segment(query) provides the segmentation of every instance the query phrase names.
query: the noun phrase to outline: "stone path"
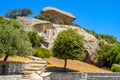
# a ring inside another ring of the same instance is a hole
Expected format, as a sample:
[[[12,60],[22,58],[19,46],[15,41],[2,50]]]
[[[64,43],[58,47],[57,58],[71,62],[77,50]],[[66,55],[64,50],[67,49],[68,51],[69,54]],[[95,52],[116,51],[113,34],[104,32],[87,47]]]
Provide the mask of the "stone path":
[[[31,56],[32,57],[28,57],[31,58],[35,61],[28,62],[30,63],[30,66],[26,68],[26,69],[21,72],[23,75],[23,80],[29,80],[31,74],[35,73],[39,74],[45,71],[45,69],[47,65],[45,60],[44,59]]]

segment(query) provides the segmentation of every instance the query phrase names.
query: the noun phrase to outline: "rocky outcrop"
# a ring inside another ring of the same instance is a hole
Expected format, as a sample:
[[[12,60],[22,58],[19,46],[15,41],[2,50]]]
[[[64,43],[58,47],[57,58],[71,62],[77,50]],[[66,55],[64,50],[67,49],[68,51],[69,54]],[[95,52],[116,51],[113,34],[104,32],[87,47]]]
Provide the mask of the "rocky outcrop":
[[[67,12],[60,10],[56,8],[51,7],[47,7],[43,9],[42,9],[40,13],[41,17],[43,15],[49,17],[50,21],[54,22],[52,23],[57,23],[57,24],[61,23],[61,21],[65,24],[69,25],[69,23],[70,25],[72,21],[75,20],[75,16],[74,16],[71,14]]]
[[[43,46],[48,47],[46,48],[51,49],[53,45],[53,43],[55,39],[59,33],[60,31],[65,30],[69,28],[77,29],[79,34],[83,35],[84,37],[85,47],[84,45],[85,49],[87,55],[85,59],[86,62],[96,64],[97,62],[98,54],[97,56],[96,50],[98,49],[99,45],[98,45],[99,43],[97,39],[92,35],[88,33],[81,28],[76,26],[66,25],[62,25],[50,23],[51,22],[35,19],[23,17],[21,19],[20,17],[16,20],[18,21],[23,25],[26,30],[26,26],[27,28],[31,27],[32,30],[33,28],[37,30],[40,36],[44,36],[45,40],[44,39],[45,43],[43,43]],[[30,23],[29,25],[25,25],[29,23]]]
[[[80,34],[84,36],[84,40],[85,44],[84,46],[86,54],[86,56],[84,60],[89,63],[97,64],[98,60],[98,56],[96,52],[99,46],[99,41],[92,35],[83,30],[84,29],[79,28],[78,30],[79,34]]]
[[[34,18],[23,17],[19,17],[19,15],[16,20],[21,24],[22,24],[25,30],[28,31],[32,30],[34,27],[32,26],[42,24],[44,23],[45,24],[50,24],[51,22],[43,20],[39,20]],[[36,28],[36,27],[35,26],[35,28]]]
[[[50,46],[48,47],[52,47],[53,45],[54,39],[56,38],[60,31],[65,30],[69,28],[77,29],[77,30],[79,34],[84,36],[84,41],[85,45],[84,46],[86,54],[87,54],[85,60],[86,62],[96,64],[98,60],[98,56],[96,52],[96,50],[97,50],[99,46],[99,42],[98,41],[94,36],[86,32],[86,31],[79,27],[75,26],[65,25],[61,25],[55,24],[53,25],[55,28],[54,32],[55,34],[51,39],[49,43],[51,44],[49,44]]]

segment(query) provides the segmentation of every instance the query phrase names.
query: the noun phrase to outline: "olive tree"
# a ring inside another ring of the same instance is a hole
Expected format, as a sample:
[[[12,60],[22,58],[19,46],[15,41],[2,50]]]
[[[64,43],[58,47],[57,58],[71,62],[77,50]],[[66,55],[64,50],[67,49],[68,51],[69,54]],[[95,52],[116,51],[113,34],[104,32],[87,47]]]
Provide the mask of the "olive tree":
[[[0,20],[0,55],[4,55],[5,56],[4,61],[6,61],[9,55],[10,56],[15,56],[13,55],[24,56],[31,55],[32,53],[32,45],[30,41],[29,40],[29,36],[28,38],[27,32],[24,31],[21,25],[17,22],[13,20],[5,19],[1,17]]]
[[[64,59],[65,62],[64,67],[64,73],[66,71],[67,59],[73,59],[71,60],[76,59],[80,59],[78,60],[83,59],[84,55],[85,55],[84,52],[84,46],[83,48],[84,45],[83,40],[83,36],[78,33],[77,32],[77,31],[70,28],[70,29],[62,31],[59,33],[55,41],[54,40],[54,44],[52,50],[54,56],[61,59]]]
[[[44,41],[44,37],[43,36],[39,36],[37,32],[38,31],[33,30],[35,31],[29,31],[28,34],[30,40],[32,44],[33,49],[34,48],[39,47],[40,43]]]
[[[119,64],[120,62],[120,44],[116,44],[118,43],[114,44],[107,44],[100,46],[99,50],[97,51],[99,58],[99,60],[101,64],[100,66],[102,67],[106,67],[109,68],[113,65],[111,64]]]
[[[29,16],[27,15],[32,14],[32,10],[28,8],[18,8],[16,9],[8,10],[5,15],[5,17],[15,19],[18,17],[16,16]]]

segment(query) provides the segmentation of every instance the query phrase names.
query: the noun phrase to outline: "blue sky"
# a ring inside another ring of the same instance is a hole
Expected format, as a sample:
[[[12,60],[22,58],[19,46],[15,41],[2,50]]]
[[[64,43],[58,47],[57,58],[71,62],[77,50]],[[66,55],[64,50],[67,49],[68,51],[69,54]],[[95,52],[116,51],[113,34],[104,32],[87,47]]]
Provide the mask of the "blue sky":
[[[87,28],[91,30],[95,30],[97,33],[101,33],[113,35],[114,36],[120,41],[120,0],[1,0],[0,3],[0,14],[3,15],[4,15],[6,11],[11,9],[18,8],[29,8],[33,11],[33,15],[29,16],[32,17],[39,14],[39,11],[43,8],[47,6],[50,6],[58,8],[66,11],[71,13],[76,16],[76,20],[73,22],[80,25],[84,28]]]

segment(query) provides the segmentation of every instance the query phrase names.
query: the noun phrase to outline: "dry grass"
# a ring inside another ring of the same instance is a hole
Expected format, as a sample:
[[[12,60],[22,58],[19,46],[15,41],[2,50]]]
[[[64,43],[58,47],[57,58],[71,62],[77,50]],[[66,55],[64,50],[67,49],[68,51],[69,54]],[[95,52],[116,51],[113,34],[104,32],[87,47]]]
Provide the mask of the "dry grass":
[[[111,71],[103,69],[100,68],[95,66],[81,61],[73,60],[68,60],[67,64],[67,68],[70,70],[72,70],[80,72],[111,72]],[[54,65],[50,66],[52,65],[48,65],[48,67],[55,67],[53,68],[58,67],[60,68],[64,66],[64,60],[59,59],[52,57],[48,59],[45,59],[52,64]]]
[[[26,62],[33,61],[33,60],[27,57],[25,57],[15,56],[11,57],[12,56],[8,57],[7,61],[11,61],[22,62]],[[4,57],[2,57],[1,59],[0,57],[0,61],[3,61],[4,59]]]
[[[67,69],[72,71],[85,72],[111,72],[111,71],[103,69],[100,68],[95,66],[81,61],[73,60],[68,60],[67,63]],[[56,71],[58,68],[61,69],[63,68],[64,64],[64,60],[58,59],[54,57],[50,57],[52,58],[46,59],[49,63],[48,68],[51,68],[52,66],[52,70]],[[26,62],[33,61],[33,59],[27,57],[23,57],[16,56],[12,57],[8,57],[7,61],[11,61],[22,62]],[[0,61],[3,61],[4,57],[2,57],[1,59],[0,57]]]

